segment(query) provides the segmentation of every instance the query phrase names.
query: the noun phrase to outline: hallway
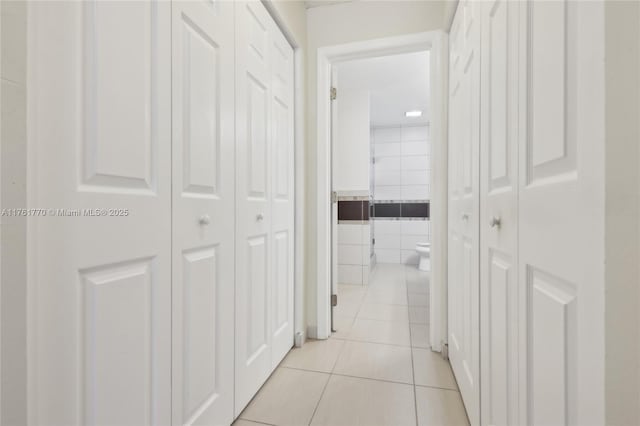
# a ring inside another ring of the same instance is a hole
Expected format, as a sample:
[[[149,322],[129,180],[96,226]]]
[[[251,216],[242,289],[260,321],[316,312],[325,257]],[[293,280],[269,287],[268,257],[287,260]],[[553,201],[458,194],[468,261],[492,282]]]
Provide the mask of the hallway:
[[[322,341],[309,341],[300,349],[294,347],[234,424],[240,426],[262,424],[282,426],[321,425],[369,426],[378,425],[464,425],[468,424],[456,383],[448,363],[428,348],[428,307],[429,275],[411,266],[378,263],[367,287],[343,285],[339,289],[339,303],[335,313],[336,331],[330,339]]]

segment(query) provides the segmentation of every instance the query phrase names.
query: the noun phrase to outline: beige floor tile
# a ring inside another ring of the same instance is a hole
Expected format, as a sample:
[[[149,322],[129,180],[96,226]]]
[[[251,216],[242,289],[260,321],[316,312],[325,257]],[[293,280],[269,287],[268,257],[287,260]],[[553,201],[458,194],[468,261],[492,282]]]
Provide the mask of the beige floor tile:
[[[364,303],[360,309],[357,318],[370,319],[386,321],[408,321],[409,317],[409,314],[407,306],[400,305],[376,304]]]
[[[374,304],[386,304],[407,305],[407,296],[406,287],[402,286],[396,286],[398,287],[370,288],[364,300],[365,303]]]
[[[405,322],[396,322],[372,320],[356,318],[352,328],[347,337],[348,340],[363,341],[367,342],[409,346],[411,342],[408,324]]]
[[[337,339],[346,339],[348,336],[351,330],[355,320],[355,317],[346,316],[334,313],[333,318],[334,322],[333,327],[336,331],[332,333],[332,338]]]
[[[265,423],[251,421],[242,419],[238,419],[231,425],[234,426],[260,426],[264,425],[271,426]]]
[[[429,349],[413,348],[413,360],[415,383],[417,385],[436,387],[454,390],[458,390],[456,382],[452,371],[449,362],[443,359],[440,353],[434,352]]]
[[[360,342],[346,341],[343,350],[340,355],[334,369],[334,374],[338,374],[406,383],[413,384],[412,369],[411,349],[406,347]]]
[[[342,316],[355,317],[357,314],[361,306],[361,302],[356,303],[350,302],[343,302],[338,296],[338,304],[334,308],[334,314]]]
[[[369,278],[369,287],[388,286],[392,287],[397,286],[405,286],[405,276],[404,265],[388,264],[377,264]]]
[[[468,426],[468,422],[465,410],[459,393],[455,391],[431,388],[416,386],[416,394],[418,421],[418,426]]]
[[[429,294],[429,285],[424,282],[413,282],[408,280],[406,284],[408,292],[413,293]]]
[[[429,311],[428,307],[420,306],[409,306],[408,308],[409,322],[417,324],[429,324]]]
[[[311,425],[341,426],[410,426],[416,425],[413,387],[410,385],[339,376],[332,376],[329,382],[314,416]]]
[[[427,307],[429,303],[429,295],[426,293],[415,293],[409,292],[408,295],[408,304],[411,306],[418,306]]]
[[[367,291],[367,287],[363,286],[351,285],[346,285],[338,285],[338,296],[339,302],[351,303],[352,304],[357,304],[361,303]]]
[[[425,324],[414,324],[410,324],[411,340],[411,345],[414,347],[423,348],[427,348],[427,349],[431,347],[430,342],[430,338],[429,325]]]
[[[328,374],[285,368],[278,368],[241,414],[239,418],[282,426],[294,426],[307,425],[311,418],[329,378]]]
[[[296,368],[300,369],[330,373],[334,366],[343,347],[344,341],[332,338],[325,340],[309,340],[300,348],[293,348],[286,357],[281,365],[285,367]]]

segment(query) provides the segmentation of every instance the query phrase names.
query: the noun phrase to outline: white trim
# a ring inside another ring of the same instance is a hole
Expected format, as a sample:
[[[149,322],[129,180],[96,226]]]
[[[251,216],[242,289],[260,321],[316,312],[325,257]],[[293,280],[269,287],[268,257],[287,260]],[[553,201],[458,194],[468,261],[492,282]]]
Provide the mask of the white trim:
[[[433,275],[431,289],[431,345],[434,350],[440,350],[442,341],[446,338],[446,272],[447,252],[446,244],[447,190],[447,176],[446,101],[445,90],[447,35],[440,30],[421,33],[378,39],[320,48],[317,53],[317,213],[317,286],[316,290],[317,320],[316,339],[327,339],[330,334],[331,242],[331,171],[330,104],[329,97],[331,70],[333,64],[340,62],[356,59],[427,50],[431,52],[431,85],[432,91],[431,108],[434,117],[430,120],[433,145],[439,147],[434,150],[433,162],[440,167],[432,167],[432,179],[435,197],[435,214],[432,220],[435,237],[432,242],[434,250],[441,254],[432,265]]]

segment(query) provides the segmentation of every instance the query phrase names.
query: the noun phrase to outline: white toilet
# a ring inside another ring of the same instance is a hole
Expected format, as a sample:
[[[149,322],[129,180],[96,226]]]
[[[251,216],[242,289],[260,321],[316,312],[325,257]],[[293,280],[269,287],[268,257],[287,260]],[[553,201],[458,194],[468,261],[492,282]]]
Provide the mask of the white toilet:
[[[416,250],[419,256],[419,262],[418,269],[422,271],[430,271],[430,243],[416,243]]]

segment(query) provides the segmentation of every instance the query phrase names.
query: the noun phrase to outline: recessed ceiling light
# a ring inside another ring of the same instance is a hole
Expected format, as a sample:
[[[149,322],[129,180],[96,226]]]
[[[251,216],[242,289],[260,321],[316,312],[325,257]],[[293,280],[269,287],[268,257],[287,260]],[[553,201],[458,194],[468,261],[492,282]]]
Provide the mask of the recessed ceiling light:
[[[422,111],[418,110],[413,110],[415,111],[409,111],[405,112],[405,116],[408,117],[421,117],[422,115]]]

